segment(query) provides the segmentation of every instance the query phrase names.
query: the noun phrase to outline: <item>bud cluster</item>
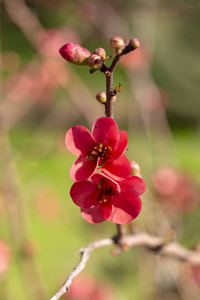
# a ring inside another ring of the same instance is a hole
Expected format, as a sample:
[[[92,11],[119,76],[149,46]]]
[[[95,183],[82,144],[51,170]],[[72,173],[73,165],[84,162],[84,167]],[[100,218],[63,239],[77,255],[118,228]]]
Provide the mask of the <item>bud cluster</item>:
[[[97,48],[93,51],[92,55],[89,50],[75,43],[68,43],[61,47],[59,51],[62,57],[69,62],[73,64],[84,66],[88,65],[91,69],[92,73],[97,70],[102,70],[103,65],[107,68],[104,73],[107,75],[109,74],[109,70],[105,64],[104,65],[105,60],[109,59],[111,56],[106,57],[106,53],[105,49],[101,48]],[[138,48],[140,45],[139,41],[135,38],[131,38],[128,45],[126,47],[125,40],[125,39],[119,36],[114,36],[110,41],[110,45],[115,51],[117,55],[123,55]]]
[[[126,47],[125,40],[125,39],[119,36],[115,36],[117,37],[113,37],[110,41],[110,45],[115,51],[117,55],[124,54],[122,55],[129,53],[129,52],[134,50],[138,48],[139,48],[140,44],[139,40],[136,38],[131,38],[129,42]],[[122,52],[123,50],[123,54]]]
[[[94,50],[93,54],[89,53],[91,52],[85,48],[84,48],[77,44],[73,43],[68,43],[61,47],[59,51],[62,57],[69,62],[77,65],[84,66],[88,65],[92,70],[97,70],[101,69],[103,65],[106,58],[106,51],[102,48],[98,48]]]
[[[100,47],[95,49],[92,54],[89,50],[77,44],[73,43],[68,43],[61,47],[59,51],[62,57],[70,63],[82,66],[86,66],[86,65],[90,67],[90,73],[94,73],[95,71],[99,70],[105,74],[106,76],[110,76],[110,72],[114,69],[116,63],[119,59],[119,57],[128,53],[136,49],[140,46],[138,39],[132,37],[127,45],[125,39],[119,36],[114,36],[110,41],[110,45],[115,51],[118,56],[117,60],[113,60],[113,62],[110,68],[106,67],[105,61],[112,57],[110,56],[107,57],[105,49]],[[112,96],[112,103],[116,101],[116,95],[122,90],[120,82],[113,90],[110,86],[110,92]],[[102,92],[97,93],[96,97],[97,101],[105,105],[106,105],[107,101],[106,92],[102,90]]]

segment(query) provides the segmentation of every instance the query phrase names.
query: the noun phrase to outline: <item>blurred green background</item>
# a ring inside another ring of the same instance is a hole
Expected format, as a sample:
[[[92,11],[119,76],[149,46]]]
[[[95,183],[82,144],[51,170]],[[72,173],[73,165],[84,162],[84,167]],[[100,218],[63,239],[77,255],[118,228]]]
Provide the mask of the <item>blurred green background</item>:
[[[116,231],[115,225],[108,222],[92,225],[83,220],[77,207],[71,201],[69,191],[73,182],[69,177],[69,171],[75,157],[68,152],[64,143],[65,132],[72,126],[78,124],[91,128],[94,121],[99,117],[104,115],[104,107],[96,101],[95,96],[99,91],[105,90],[105,79],[103,73],[97,72],[91,75],[88,67],[81,67],[70,65],[61,58],[58,51],[61,46],[68,42],[78,43],[92,52],[98,47],[104,47],[108,55],[115,55],[109,44],[110,38],[119,35],[128,40],[132,37],[137,37],[142,45],[138,50],[122,58],[114,74],[114,84],[121,83],[123,88],[114,106],[114,115],[120,129],[129,131],[128,158],[140,163],[142,175],[147,184],[147,192],[142,196],[143,210],[134,223],[137,228],[159,236],[165,236],[171,227],[176,231],[178,241],[187,247],[194,248],[199,241],[199,232],[200,210],[199,206],[200,166],[199,120],[200,114],[200,65],[199,61],[200,45],[199,35],[200,21],[200,2],[195,0],[186,1],[139,1],[129,0],[119,1],[10,0],[2,0],[0,4],[1,23],[0,40],[1,97],[0,106],[0,156],[1,160],[0,183],[0,300],[50,299],[61,286],[69,273],[79,261],[79,254],[74,253],[92,241],[112,236]],[[81,296],[72,292],[61,299],[91,300],[149,299],[199,299],[200,283],[198,270],[171,260],[163,260],[141,248],[135,248],[120,256],[111,256],[109,248],[103,248],[93,252],[87,266],[80,276],[82,282],[74,282],[75,290],[82,290]],[[165,194],[159,188],[163,184],[167,190]],[[91,296],[87,288],[95,286]],[[175,179],[179,187],[173,190]]]

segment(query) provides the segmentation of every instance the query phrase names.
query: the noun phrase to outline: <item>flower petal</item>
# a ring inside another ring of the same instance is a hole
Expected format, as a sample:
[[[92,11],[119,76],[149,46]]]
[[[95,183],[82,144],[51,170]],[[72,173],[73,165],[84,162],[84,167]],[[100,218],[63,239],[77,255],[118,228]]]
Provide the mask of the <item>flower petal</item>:
[[[132,197],[136,197],[143,194],[145,192],[146,186],[146,185],[143,179],[137,176],[130,176],[129,178],[121,182],[120,183],[121,191],[122,195],[128,198]]]
[[[75,182],[72,186],[70,191],[70,195],[74,203],[78,206],[84,208],[88,208],[92,206],[97,205],[98,203],[96,200],[98,196],[97,186],[91,182],[89,181],[84,181],[82,182]]]
[[[135,197],[130,199],[126,198],[121,195],[112,198],[112,203],[114,208],[112,213],[110,217],[106,220],[119,224],[125,224],[130,222],[137,217],[141,210],[141,200],[139,197]]]
[[[127,148],[128,144],[128,133],[125,131],[119,131],[119,140],[115,148],[112,153],[112,157],[119,157],[124,154]]]
[[[122,180],[126,179],[130,176],[131,172],[130,162],[128,160],[125,155],[123,155],[117,159],[110,161],[103,165],[100,169],[110,176],[112,179],[117,180]]]
[[[90,223],[99,223],[106,220],[104,219],[106,218],[104,218],[100,204],[97,204],[96,206],[89,208],[81,208],[81,211],[82,217]]]
[[[97,119],[93,126],[92,131],[92,135],[97,142],[102,142],[104,146],[109,146],[113,149],[114,149],[118,141],[119,137],[119,131],[118,127],[116,123],[112,118],[108,117],[102,117],[98,119]]]
[[[100,204],[101,205],[101,209],[104,219],[108,219],[110,217],[113,210],[113,205],[112,207],[111,201],[107,201],[107,202]]]
[[[70,170],[70,176],[72,180],[77,181],[84,181],[88,179],[96,170],[97,168],[97,161],[95,160],[88,160],[90,159],[83,157],[85,158],[79,158],[75,161]]]
[[[74,126],[68,130],[66,134],[65,141],[65,143],[69,151],[75,155],[78,156],[83,155],[81,156],[86,156],[91,152],[93,148],[96,144],[95,140],[93,138],[90,133],[88,129],[83,126]]]

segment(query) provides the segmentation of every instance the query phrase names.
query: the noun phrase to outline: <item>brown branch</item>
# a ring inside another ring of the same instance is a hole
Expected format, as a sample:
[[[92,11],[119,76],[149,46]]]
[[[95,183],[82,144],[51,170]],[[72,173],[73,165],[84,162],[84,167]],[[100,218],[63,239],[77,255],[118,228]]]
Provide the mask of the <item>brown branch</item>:
[[[105,246],[109,246],[114,244],[114,240],[112,238],[108,239],[99,240],[89,244],[89,245],[84,248],[80,249],[81,250],[77,251],[81,253],[81,256],[79,264],[73,270],[69,275],[64,283],[62,287],[50,300],[58,300],[65,292],[69,290],[69,286],[71,285],[72,281],[73,278],[75,277],[84,269],[87,262],[90,256],[90,252],[98,248],[104,247]]]
[[[114,58],[110,67],[110,69],[109,67],[106,74],[105,72],[106,78],[106,104],[105,109],[106,107],[106,113],[105,111],[106,116],[113,118],[113,99],[112,99],[115,94],[113,88],[113,74],[119,60],[121,56],[125,54],[126,53],[120,53],[122,54],[117,54]]]
[[[58,300],[64,293],[68,291],[74,277],[75,277],[84,269],[92,251],[98,248],[109,246],[116,244],[120,247],[114,250],[113,254],[118,254],[122,253],[122,249],[125,251],[132,247],[142,246],[149,250],[153,251],[154,253],[164,257],[173,258],[182,261],[186,261],[193,265],[200,265],[200,252],[190,250],[182,246],[176,242],[168,239],[155,236],[149,234],[144,232],[139,232],[129,235],[123,235],[119,241],[118,236],[111,238],[96,241],[83,248],[77,251],[81,253],[81,256],[79,264],[73,270],[69,275],[61,288],[50,300]]]
[[[113,98],[116,94],[116,93],[113,89],[113,74],[118,62],[122,56],[127,54],[132,51],[136,50],[137,48],[138,47],[134,48],[129,44],[126,46],[125,46],[121,53],[115,55],[115,56],[109,69],[105,64],[104,64],[101,70],[101,71],[105,73],[106,76],[106,98],[105,113],[107,117],[111,117],[112,118],[114,117],[113,110]],[[120,240],[123,236],[125,233],[123,226],[124,225],[117,224],[117,239]]]
[[[110,75],[106,75],[106,104],[105,109],[106,107],[106,113],[105,113],[107,117],[109,117],[113,118],[113,102],[112,97],[113,99],[112,93],[111,95],[113,88],[113,73],[108,74]]]

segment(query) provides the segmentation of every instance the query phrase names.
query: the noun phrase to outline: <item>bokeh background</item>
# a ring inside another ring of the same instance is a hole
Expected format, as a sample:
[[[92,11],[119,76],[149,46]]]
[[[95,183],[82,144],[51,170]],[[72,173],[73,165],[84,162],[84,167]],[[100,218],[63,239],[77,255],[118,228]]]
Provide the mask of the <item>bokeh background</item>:
[[[93,241],[114,235],[116,231],[115,225],[108,222],[92,225],[82,219],[78,208],[71,201],[69,192],[72,181],[69,177],[70,167],[75,158],[66,149],[64,142],[65,133],[71,126],[79,124],[90,128],[97,117],[104,116],[104,107],[94,99],[97,92],[105,90],[105,77],[98,71],[91,75],[88,67],[79,67],[68,64],[59,56],[58,49],[68,42],[78,43],[92,51],[98,47],[104,47],[108,55],[114,54],[109,45],[109,39],[117,35],[129,39],[136,36],[142,45],[138,50],[122,58],[114,75],[114,84],[121,83],[123,88],[114,106],[115,119],[121,130],[127,130],[129,134],[128,158],[140,163],[142,176],[147,184],[147,191],[142,197],[143,209],[139,217],[133,223],[136,228],[160,236],[165,236],[173,229],[179,242],[189,248],[198,249],[200,216],[199,198],[200,182],[200,135],[200,41],[199,37],[200,19],[200,4],[198,0],[159,0],[104,0],[100,1],[28,0],[1,0],[0,5],[1,24],[0,35],[0,91],[1,95],[0,110],[0,300],[50,299],[61,286],[69,273],[80,260],[76,251]],[[152,300],[196,300],[200,299],[200,267],[194,267],[169,259],[163,259],[141,248],[135,248],[120,256],[112,256],[109,248],[94,251],[85,269],[73,282],[70,292],[61,299],[90,300],[119,300],[123,299]]]

